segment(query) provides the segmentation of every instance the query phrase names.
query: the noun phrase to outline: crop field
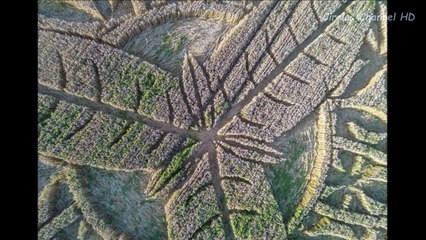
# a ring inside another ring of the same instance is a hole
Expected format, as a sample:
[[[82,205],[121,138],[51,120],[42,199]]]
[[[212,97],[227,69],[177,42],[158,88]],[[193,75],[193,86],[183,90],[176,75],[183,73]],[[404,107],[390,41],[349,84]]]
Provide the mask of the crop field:
[[[134,0],[38,0],[38,239],[110,239],[243,240],[299,239],[320,240],[364,240],[387,239],[387,21],[367,16],[387,15],[386,2],[370,0],[351,1],[347,0],[232,1],[216,0],[196,1]]]

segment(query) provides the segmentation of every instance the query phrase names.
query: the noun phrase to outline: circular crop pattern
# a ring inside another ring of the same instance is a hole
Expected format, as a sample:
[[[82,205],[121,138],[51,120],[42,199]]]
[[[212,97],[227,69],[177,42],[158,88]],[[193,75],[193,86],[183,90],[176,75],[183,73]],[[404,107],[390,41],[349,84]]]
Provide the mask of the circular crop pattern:
[[[386,78],[387,68],[386,21],[372,21],[371,15],[386,15],[386,3],[371,1],[304,0],[296,1],[239,1],[39,0],[38,83],[39,239],[351,239],[387,239],[387,126]]]

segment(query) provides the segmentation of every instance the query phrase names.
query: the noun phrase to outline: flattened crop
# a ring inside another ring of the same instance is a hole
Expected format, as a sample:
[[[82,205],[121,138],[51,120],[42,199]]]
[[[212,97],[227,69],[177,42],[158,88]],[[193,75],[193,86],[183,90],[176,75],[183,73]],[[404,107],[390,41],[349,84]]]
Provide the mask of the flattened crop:
[[[387,67],[386,22],[373,21],[365,15],[386,14],[386,3],[371,1],[182,1],[102,0],[40,0],[39,5],[38,73],[39,239],[303,239],[387,239],[387,156],[386,151],[387,131],[386,73]]]

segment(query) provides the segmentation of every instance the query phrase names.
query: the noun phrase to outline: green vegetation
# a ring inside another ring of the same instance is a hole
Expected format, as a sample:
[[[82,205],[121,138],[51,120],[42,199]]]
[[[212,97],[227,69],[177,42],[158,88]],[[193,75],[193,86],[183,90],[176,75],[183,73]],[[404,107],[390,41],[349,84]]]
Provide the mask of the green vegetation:
[[[56,107],[57,103],[58,100],[53,97],[45,95],[39,94],[38,97],[38,130],[39,134],[41,130],[46,124],[46,120],[48,120],[51,116],[52,112],[54,112]]]
[[[187,40],[185,36],[176,37],[173,33],[169,33],[163,37],[162,43],[158,49],[157,48],[156,54],[159,55],[163,54],[167,57],[171,57],[182,50]]]
[[[300,159],[307,148],[306,144],[295,139],[291,139],[288,143],[284,148],[283,153],[288,160],[280,164],[271,166],[270,169],[272,173],[270,178],[272,179],[272,188],[276,199],[280,209],[283,214],[284,220],[288,220],[291,216],[297,203],[294,198],[296,197],[300,189],[303,185],[306,173],[302,172],[304,170],[300,168]],[[302,141],[307,139],[304,137],[302,137]]]
[[[254,221],[253,216],[254,215],[246,214],[239,214],[231,217],[231,224],[236,236],[243,239],[252,239],[252,231],[254,230],[250,224]]]
[[[157,98],[156,97],[165,95],[168,90],[166,77],[163,75],[159,75],[156,79],[156,77],[152,72],[148,72],[145,76],[145,77],[141,83],[141,89],[142,93],[141,100],[141,106],[143,103],[143,105],[148,112],[154,111],[156,105],[153,101]]]
[[[386,239],[387,194],[386,113],[386,21],[371,23],[362,20],[363,16],[387,11],[385,3],[372,0],[356,3],[323,5],[320,1],[314,3],[276,2],[258,4],[242,1],[231,4],[212,0],[174,5],[161,1],[146,4],[142,1],[94,1],[38,0],[39,8],[39,34],[39,158],[45,165],[39,166],[38,226],[40,239],[167,239],[229,239],[299,239]],[[324,12],[337,13],[337,19],[324,24],[311,22]],[[361,74],[367,63],[378,67]],[[346,131],[344,123],[355,121]],[[285,18],[291,11],[290,23]],[[287,59],[289,64],[277,64]],[[327,78],[327,82],[313,80]],[[293,28],[282,28],[287,23]],[[330,65],[335,71],[329,74]]]
[[[226,110],[229,106],[228,102],[223,102],[223,103],[216,105],[215,104],[214,111],[216,116],[221,114],[222,112],[222,111]]]
[[[108,117],[104,123],[105,133],[104,137],[97,142],[96,146],[93,146],[93,149],[89,155],[88,153],[83,161],[88,163],[93,161],[95,158],[97,162],[96,164],[107,163],[106,166],[111,166],[110,161],[113,160],[109,158],[110,153],[111,154],[110,150],[111,146],[110,145],[112,141],[115,137],[120,135],[124,127],[126,122],[124,120],[117,118],[116,119]],[[90,136],[85,136],[88,137]]]
[[[52,148],[66,136],[72,131],[74,125],[78,120],[84,113],[84,108],[73,104],[60,104],[57,110],[52,112],[49,119],[42,123],[39,123],[39,150],[45,151]]]
[[[190,156],[193,150],[196,143],[195,139],[190,138],[184,149],[181,152],[177,153],[171,161],[167,168],[162,172],[160,177],[156,183],[155,189],[159,188],[160,187],[169,179],[177,173],[183,166]]]
[[[373,0],[368,0],[368,6],[369,8],[373,8],[375,6],[375,2],[377,1]]]
[[[127,66],[116,76],[113,82],[113,86],[109,86],[109,90],[104,91],[108,102],[120,105],[126,109],[133,110],[138,104],[145,114],[150,115],[155,110],[159,100],[159,97],[164,97],[168,91],[175,90],[178,88],[178,80],[153,67],[145,63],[138,64],[134,63]],[[109,64],[112,68],[116,60],[112,60]],[[138,95],[141,99],[137,102]],[[138,92],[138,86],[140,92]],[[165,101],[163,98],[161,101]]]
[[[268,225],[272,224],[276,221],[275,217],[278,214],[277,209],[275,204],[268,203],[268,206],[261,206],[265,209],[259,209],[260,213],[259,215],[255,213],[249,212],[245,212],[237,214],[232,215],[231,220],[231,224],[236,236],[242,239],[258,239],[264,230],[268,228]]]
[[[136,94],[131,94],[136,90],[136,86],[138,79],[144,72],[144,68],[142,67],[135,68],[135,67],[131,65],[122,71],[114,81],[114,88],[109,96],[108,101],[115,102],[121,98],[126,108],[132,108],[136,103]],[[120,96],[121,94],[125,94],[124,96]]]
[[[302,217],[303,209],[304,208],[302,208],[298,206],[297,206],[294,212],[294,218],[296,219],[300,219]]]
[[[206,127],[211,127],[213,124],[211,116],[210,111],[205,111],[203,114],[203,119]]]
[[[149,114],[156,109],[158,97],[165,96],[168,91],[173,91],[178,89],[178,83],[177,79],[168,76],[164,73],[151,70],[144,66],[140,66],[137,70],[133,71],[132,78],[135,79],[139,78],[140,89],[141,93],[140,105],[145,111],[145,112]]]
[[[39,127],[45,119],[50,115],[51,111],[50,109],[44,106],[39,106],[38,109],[38,121]]]

